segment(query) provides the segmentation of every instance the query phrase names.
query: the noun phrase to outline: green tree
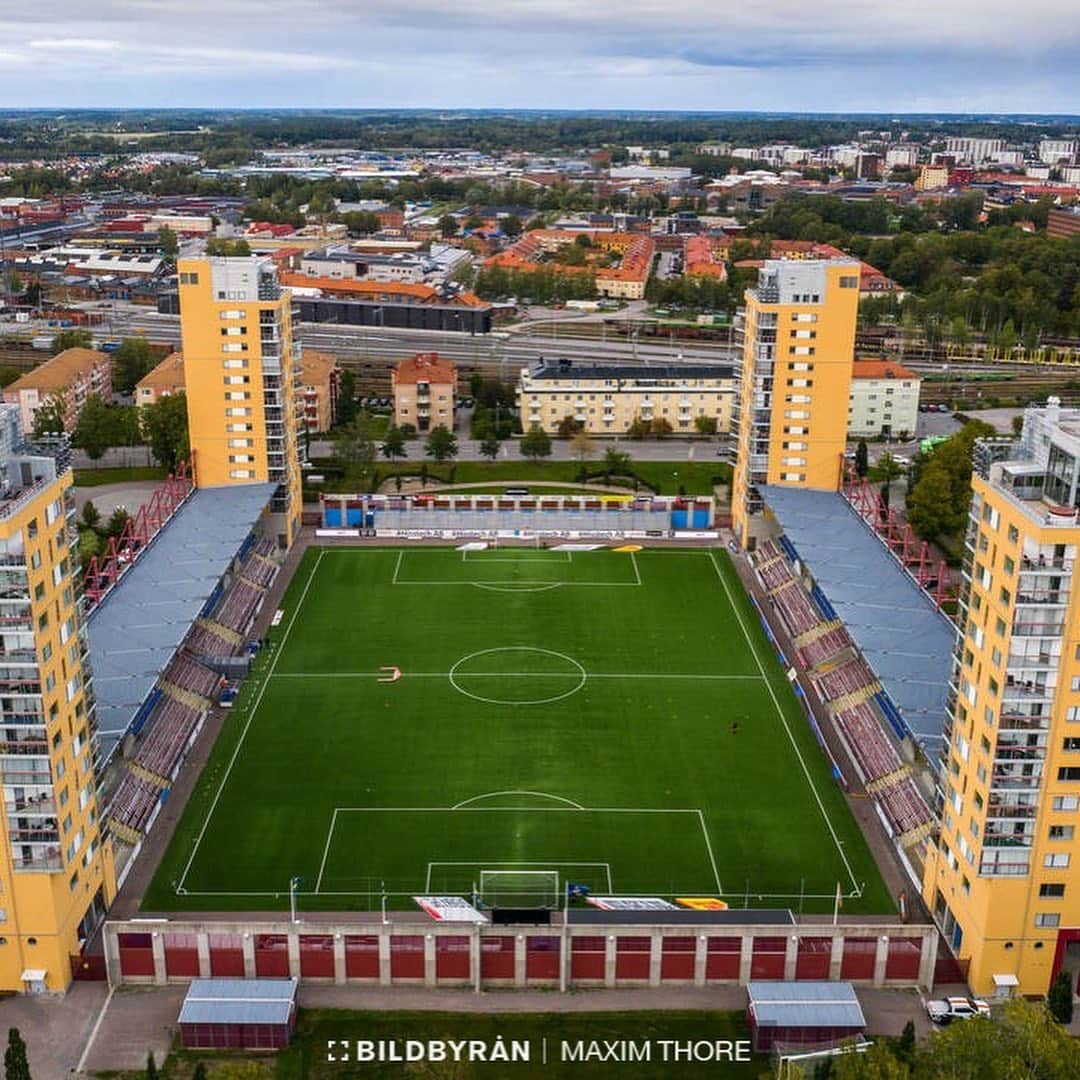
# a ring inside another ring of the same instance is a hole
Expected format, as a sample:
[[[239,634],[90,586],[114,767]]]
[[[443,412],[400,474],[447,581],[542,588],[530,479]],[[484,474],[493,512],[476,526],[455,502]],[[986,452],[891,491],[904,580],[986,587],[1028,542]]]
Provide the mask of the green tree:
[[[895,1047],[895,1052],[898,1059],[909,1065],[913,1065],[917,1046],[917,1041],[914,1020],[907,1020]]]
[[[170,472],[190,456],[186,396],[183,392],[166,395],[153,404],[139,409],[143,431],[154,459]]]
[[[875,478],[889,483],[903,475],[903,467],[890,452],[886,451],[879,458],[874,467]]]
[[[717,434],[718,428],[716,417],[702,414],[695,417],[694,421],[695,429],[698,434],[710,436]]]
[[[63,401],[60,397],[54,396],[50,398],[35,411],[33,417],[33,436],[39,438],[50,433],[61,433],[65,431],[64,408]]]
[[[582,464],[594,455],[596,447],[595,442],[586,430],[579,430],[572,438],[570,442],[570,451],[572,456]]]
[[[111,444],[111,433],[112,425],[108,407],[98,394],[90,394],[86,400],[79,414],[71,439],[72,445],[85,451],[89,458],[96,461],[102,457]]]
[[[375,441],[372,435],[370,414],[365,410],[361,410],[350,425],[336,427],[333,437],[333,455],[338,462],[347,468],[356,468],[361,477],[365,477],[375,459],[376,451]]]
[[[500,221],[500,227],[505,235],[512,238],[520,236],[524,227],[523,223],[519,217],[511,214],[507,216]]]
[[[641,440],[647,437],[651,429],[651,425],[650,421],[643,419],[640,415],[636,415],[627,429],[627,436],[632,439],[637,440]]]
[[[251,255],[251,250],[247,240],[242,238],[234,239],[211,237],[206,243],[205,251],[208,256],[231,257],[247,257]]]
[[[166,259],[175,259],[178,253],[179,248],[177,236],[174,230],[167,226],[163,226],[158,229],[158,246],[161,253]]]
[[[631,459],[629,454],[619,451],[613,447],[608,447],[605,451],[603,463],[605,477],[609,480],[612,475],[625,475],[631,472]]]
[[[4,1061],[5,1069],[5,1080],[31,1080],[27,1054],[27,1048],[18,1028],[12,1027],[8,1033],[8,1043],[5,1053]]]
[[[407,450],[405,440],[400,428],[392,424],[387,428],[382,447],[382,452],[385,457],[392,460],[407,457]]]
[[[51,345],[52,355],[56,355],[70,348],[92,348],[93,340],[91,331],[83,329],[69,329],[61,331],[54,336]]]
[[[100,522],[100,513],[97,509],[92,500],[87,500],[83,507],[81,514],[82,524],[89,528],[96,528]]]
[[[895,1057],[883,1042],[876,1042],[869,1050],[863,1053],[853,1052],[830,1059],[832,1066],[829,1080],[906,1080],[912,1075],[909,1066]]]
[[[456,236],[459,230],[459,223],[456,217],[450,214],[442,214],[438,220],[437,227],[442,237],[445,239]]]
[[[907,514],[911,525],[920,536],[931,540],[943,535],[951,535],[957,526],[956,516],[953,510],[954,498],[953,484],[949,473],[935,458],[931,458],[907,499]]]
[[[119,538],[130,520],[130,516],[124,507],[118,506],[113,511],[106,524],[104,530],[104,535],[107,537]]]
[[[493,462],[498,458],[500,452],[501,442],[498,437],[493,434],[486,437],[480,441],[479,448],[480,454]]]
[[[1005,1004],[1002,1014],[990,1019],[977,1018],[951,1025],[922,1044],[916,1058],[914,1076],[919,1080],[946,1077],[979,1080],[1012,1080],[1023,1077],[1036,1077],[1040,1080],[1071,1080],[1080,1075],[1080,1046],[1063,1027],[1056,1023],[1044,1005],[1015,997]]]
[[[158,1080],[159,1075],[155,1060],[154,1053],[148,1052],[147,1060],[144,1077],[148,1080]]]
[[[864,439],[858,441],[855,454],[855,471],[860,478],[866,478],[869,468],[868,446]]]
[[[552,450],[552,439],[538,424],[533,424],[528,431],[522,438],[520,444],[520,449],[523,456],[532,460],[550,457]]]
[[[124,340],[116,351],[112,355],[112,375],[113,387],[118,393],[129,394],[133,392],[137,383],[150,371],[154,364],[154,358],[149,342],[144,338],[129,338]]]
[[[433,458],[437,462],[442,462],[456,458],[458,451],[457,437],[444,425],[439,425],[431,430],[426,441],[425,448],[426,455]]]
[[[208,1076],[205,1063],[199,1061],[196,1065],[191,1076],[191,1080],[208,1080]]]
[[[1058,1023],[1067,1025],[1072,1022],[1074,1008],[1073,1003],[1073,994],[1072,975],[1069,971],[1062,969],[1051,985],[1047,997],[1047,1006],[1051,1014]]]
[[[560,438],[570,438],[584,429],[584,422],[579,420],[571,414],[567,414],[557,423],[557,433]]]
[[[660,440],[673,433],[673,428],[670,422],[664,417],[660,417],[652,420],[650,424],[650,433],[653,438]]]
[[[1012,432],[1014,436],[1019,437],[1023,428],[1024,419],[1022,414],[1012,417],[1011,424]]]
[[[336,404],[335,425],[340,426],[346,426],[351,425],[357,414],[357,410],[355,386],[355,376],[353,372],[346,370],[341,376]]]

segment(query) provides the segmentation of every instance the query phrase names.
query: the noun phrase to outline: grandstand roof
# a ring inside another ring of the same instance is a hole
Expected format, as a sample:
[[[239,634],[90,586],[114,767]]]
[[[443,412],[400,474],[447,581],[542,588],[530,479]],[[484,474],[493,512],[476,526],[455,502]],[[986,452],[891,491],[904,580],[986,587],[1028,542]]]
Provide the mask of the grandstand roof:
[[[813,1027],[836,1028],[864,1028],[866,1023],[852,984],[845,982],[810,981],[772,982],[752,981],[747,984],[749,1004],[756,1026],[789,1028]]]
[[[89,616],[88,631],[103,757],[108,758],[132,719],[264,509],[276,485],[265,483],[197,489]]]
[[[190,983],[178,1020],[182,1024],[288,1024],[296,1003],[298,979],[294,977],[281,979],[241,979],[229,978],[195,979]]]
[[[955,628],[839,494],[768,485],[759,490],[807,568],[829,600],[927,756],[936,763],[941,744]]]

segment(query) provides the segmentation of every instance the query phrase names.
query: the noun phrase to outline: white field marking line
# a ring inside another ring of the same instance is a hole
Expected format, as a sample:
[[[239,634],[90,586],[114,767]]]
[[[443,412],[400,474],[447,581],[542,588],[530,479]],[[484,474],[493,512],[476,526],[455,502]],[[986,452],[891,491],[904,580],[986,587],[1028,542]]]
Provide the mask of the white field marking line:
[[[850,877],[853,889],[858,889],[859,885],[852,868],[810,775],[808,768],[784,715],[780,704],[771,683],[767,677],[756,647],[743,619],[742,615],[715,559],[712,549],[709,549],[709,557],[730,605],[735,614],[751,652],[762,676],[778,717],[784,728],[797,757],[805,777],[846,870]]]
[[[698,815],[701,811],[697,808],[646,808],[624,807],[516,807],[440,806],[354,806],[336,808],[339,813],[395,812],[436,813],[448,812],[469,813],[475,812],[530,813],[618,813],[643,814],[689,814]]]
[[[552,590],[561,587],[563,583],[552,583],[541,585],[527,585],[523,587],[518,587],[511,585],[494,585],[471,582],[472,586],[482,590],[506,593],[533,593]]]
[[[586,809],[578,803],[570,799],[550,793],[519,789],[488,792],[475,796],[460,802],[450,809],[456,810],[464,808],[470,803],[484,799],[513,795],[523,795],[548,799],[567,804],[570,808],[578,810]]]
[[[722,892],[722,887],[706,824],[702,811],[699,809],[697,812],[706,844],[706,848],[716,884],[717,892]]]
[[[400,550],[396,559],[394,572],[391,584],[397,585],[398,581],[398,577],[404,553],[404,550]]]
[[[315,887],[315,893],[318,894],[320,890],[327,859],[330,849],[337,818],[338,811],[336,807],[333,812],[331,822],[328,830],[327,837]]]
[[[492,562],[515,563],[535,563],[558,564],[571,562],[570,552],[550,552],[551,555],[563,555],[567,557],[561,559],[532,556],[519,557],[511,555],[490,556],[485,552],[472,552],[474,559],[468,559],[469,551],[463,551],[463,562],[479,562],[483,563]]]
[[[432,868],[440,866],[471,866],[480,867],[517,866],[572,867],[604,867],[607,879],[607,888],[609,893],[614,893],[613,881],[609,862],[587,860],[575,861],[553,861],[539,860],[525,861],[521,860],[512,861],[471,860],[470,861],[435,861],[427,863],[427,873],[425,883],[425,893],[430,893]]]
[[[115,992],[115,986],[110,986],[105,1000],[102,1005],[79,1059],[75,1071],[81,1074],[84,1070],[86,1060],[91,1050]]]
[[[596,673],[588,672],[588,679],[635,679],[725,681],[763,681],[763,676],[756,674],[660,673]],[[273,679],[377,678],[386,676],[384,672],[319,672],[311,673],[283,672],[274,674]],[[471,672],[460,674],[459,678],[488,677],[493,678],[566,678],[577,677],[571,672]],[[449,678],[449,672],[413,672],[403,669],[401,678]]]
[[[631,552],[631,560],[634,570],[636,579],[635,584],[640,587],[642,584],[638,565],[635,552]]]
[[[247,733],[256,714],[266,689],[270,682],[277,664],[281,656],[323,557],[324,552],[320,551],[283,635],[277,646],[275,653],[254,701],[249,709],[248,716],[217,791],[213,799],[177,887],[178,891],[182,890],[187,876],[216,807],[246,738]]]
[[[401,580],[396,578],[390,584],[401,586],[486,586],[531,585],[553,587],[637,587],[641,585],[640,581],[605,582],[601,581],[578,581],[546,582],[535,579],[524,580],[514,583],[505,580],[495,581],[447,580]]]

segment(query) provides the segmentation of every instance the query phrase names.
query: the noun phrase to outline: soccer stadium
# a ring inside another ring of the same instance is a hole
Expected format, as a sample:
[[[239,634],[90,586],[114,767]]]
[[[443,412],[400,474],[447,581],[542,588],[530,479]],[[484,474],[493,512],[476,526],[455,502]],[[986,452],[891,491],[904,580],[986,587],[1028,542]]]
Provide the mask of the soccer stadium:
[[[799,911],[832,911],[839,887],[846,913],[884,913],[893,905],[796,697],[724,552],[711,549],[582,550],[596,545],[493,547],[475,543],[456,548],[313,547],[303,555],[253,675],[243,688],[144,902],[144,910],[280,910],[288,905],[290,880],[302,910],[377,910],[382,903],[415,910],[413,895],[437,893],[475,897],[486,871],[546,872],[603,896],[717,897],[732,907],[789,907]]]

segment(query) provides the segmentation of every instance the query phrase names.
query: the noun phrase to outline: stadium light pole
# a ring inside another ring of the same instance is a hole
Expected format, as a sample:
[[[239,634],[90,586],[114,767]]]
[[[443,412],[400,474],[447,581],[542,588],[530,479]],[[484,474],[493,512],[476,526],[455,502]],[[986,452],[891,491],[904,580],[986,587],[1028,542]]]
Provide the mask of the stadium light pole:
[[[298,922],[296,910],[296,888],[303,883],[303,879],[299,876],[295,876],[290,879],[289,885],[290,905],[290,915],[292,924]]]

